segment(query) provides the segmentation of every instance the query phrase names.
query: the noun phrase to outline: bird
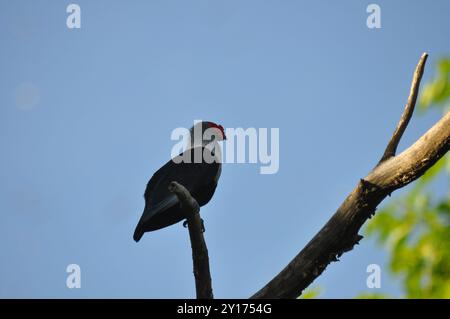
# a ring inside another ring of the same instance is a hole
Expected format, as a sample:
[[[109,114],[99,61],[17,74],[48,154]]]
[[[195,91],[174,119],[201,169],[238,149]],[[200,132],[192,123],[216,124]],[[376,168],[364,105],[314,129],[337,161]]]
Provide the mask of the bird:
[[[198,121],[189,131],[190,138],[185,151],[172,159],[154,173],[147,184],[144,195],[145,203],[144,210],[134,232],[133,239],[137,242],[141,239],[144,233],[157,230],[174,224],[186,219],[177,196],[169,191],[169,186],[172,181],[178,182],[186,188],[201,207],[207,204],[214,195],[221,173],[221,154],[220,147],[217,142],[226,140],[225,132],[223,126],[210,121]]]

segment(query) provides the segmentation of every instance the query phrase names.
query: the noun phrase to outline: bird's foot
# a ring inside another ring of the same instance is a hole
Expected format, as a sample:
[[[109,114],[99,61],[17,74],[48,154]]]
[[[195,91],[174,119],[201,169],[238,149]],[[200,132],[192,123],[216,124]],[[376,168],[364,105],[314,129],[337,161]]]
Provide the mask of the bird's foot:
[[[203,234],[205,231],[204,220],[203,219],[199,219],[201,220],[201,230]]]
[[[205,230],[204,221],[203,219],[199,219],[201,220],[201,230],[204,234]],[[183,223],[183,227],[186,228],[187,228],[188,224],[187,218]]]

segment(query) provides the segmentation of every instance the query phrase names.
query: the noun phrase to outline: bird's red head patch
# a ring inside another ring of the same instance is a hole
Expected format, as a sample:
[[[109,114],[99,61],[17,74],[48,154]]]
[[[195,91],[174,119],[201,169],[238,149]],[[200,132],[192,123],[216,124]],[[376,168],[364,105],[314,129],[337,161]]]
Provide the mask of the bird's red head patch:
[[[209,127],[212,128],[216,128],[220,131],[222,135],[222,139],[225,140],[226,140],[226,137],[224,129],[222,125],[218,125],[218,124],[211,122],[209,122]]]

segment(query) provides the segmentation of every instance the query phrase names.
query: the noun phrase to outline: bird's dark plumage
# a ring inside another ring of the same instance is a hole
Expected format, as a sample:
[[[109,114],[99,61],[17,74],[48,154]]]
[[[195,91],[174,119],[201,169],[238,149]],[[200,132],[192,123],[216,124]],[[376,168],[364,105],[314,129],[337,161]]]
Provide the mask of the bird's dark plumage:
[[[145,232],[156,230],[173,224],[185,219],[181,211],[179,202],[176,196],[169,191],[168,187],[171,182],[175,181],[183,185],[197,201],[200,206],[207,204],[214,194],[221,169],[221,162],[216,162],[208,163],[203,160],[199,163],[194,163],[194,156],[195,152],[210,152],[205,147],[199,146],[188,150],[181,154],[176,158],[169,161],[154,174],[148,183],[144,194],[145,202],[145,208],[136,228],[133,237],[135,241],[139,241],[142,236]],[[181,155],[185,160],[187,151],[191,162],[183,161],[178,161]]]

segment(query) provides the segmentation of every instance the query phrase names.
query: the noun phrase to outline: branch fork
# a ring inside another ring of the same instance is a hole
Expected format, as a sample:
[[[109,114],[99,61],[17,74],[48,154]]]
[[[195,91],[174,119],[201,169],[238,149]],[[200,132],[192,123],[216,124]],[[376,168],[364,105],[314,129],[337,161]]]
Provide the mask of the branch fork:
[[[442,157],[447,153],[450,147],[450,111],[412,145],[400,154],[396,155],[397,148],[403,134],[412,116],[417,98],[420,84],[428,54],[423,53],[415,70],[409,94],[404,111],[390,140],[379,162],[367,176],[360,180],[355,189],[351,192],[328,222],[282,271],[250,298],[297,298],[325,269],[330,262],[335,261],[345,252],[353,249],[354,245],[359,243],[362,237],[357,233],[366,220],[374,215],[378,204],[395,190],[405,186],[421,176]]]

